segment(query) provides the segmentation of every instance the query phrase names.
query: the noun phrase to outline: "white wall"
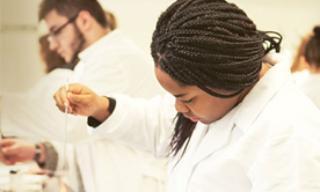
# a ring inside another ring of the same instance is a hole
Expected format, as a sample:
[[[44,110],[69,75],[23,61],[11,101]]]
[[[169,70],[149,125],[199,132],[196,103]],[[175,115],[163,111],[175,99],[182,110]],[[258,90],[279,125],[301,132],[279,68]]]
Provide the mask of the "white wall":
[[[37,10],[38,2],[34,0],[1,0],[0,9],[1,20],[0,40],[1,64],[0,71],[1,78],[0,91],[16,91],[25,90],[38,80],[43,74],[42,69],[43,69],[39,61],[37,38]]]
[[[320,12],[319,10],[320,4],[319,0],[250,0],[232,0],[229,2],[234,2],[247,13],[250,18],[254,21],[260,30],[275,30],[283,34],[284,38],[283,47],[287,49],[294,50],[301,37],[315,25],[320,23]],[[136,43],[149,52],[149,46],[153,29],[159,15],[174,0],[139,0],[135,1],[121,0],[99,0],[104,4],[106,8],[110,9],[119,17],[120,23],[120,27],[130,36],[136,41]]]
[[[253,0],[232,0],[235,2],[243,9],[247,12],[248,16],[255,22],[260,30],[275,30],[279,32],[284,36],[283,47],[287,49],[294,50],[300,40],[300,38],[308,32],[311,31],[314,25],[320,24],[320,11],[319,13],[320,1],[318,0]]]
[[[15,91],[24,90],[30,87],[42,74],[42,67],[37,56],[38,52],[37,47],[37,32],[31,28],[36,24],[36,17],[38,0],[0,0],[0,17],[2,25],[13,26],[10,30],[1,30],[0,39],[0,77],[1,75],[0,90]],[[320,24],[320,0],[315,0],[231,0],[244,9],[261,30],[275,30],[281,32],[284,36],[284,48],[294,50],[301,37],[307,32],[316,24]],[[149,53],[149,47],[153,30],[157,19],[160,14],[173,0],[137,0],[133,1],[125,0],[100,0],[104,6],[114,12],[119,21],[120,29],[129,36],[142,48]],[[30,26],[27,29],[21,30],[21,26]]]
[[[149,53],[151,49],[149,49],[151,41],[152,34],[156,24],[156,22],[161,12],[165,10],[174,0],[138,0],[134,1],[122,0],[99,0],[105,8],[113,12],[117,17],[119,22],[119,26],[124,33],[129,36],[142,48]]]
[[[3,2],[4,1],[0,0],[0,94],[1,96],[3,85],[3,80],[4,82],[3,76],[3,74],[2,76],[4,70],[3,69],[2,64],[3,56],[2,52],[3,54],[2,45],[3,44],[2,41],[2,16]],[[0,101],[1,103],[1,99]]]

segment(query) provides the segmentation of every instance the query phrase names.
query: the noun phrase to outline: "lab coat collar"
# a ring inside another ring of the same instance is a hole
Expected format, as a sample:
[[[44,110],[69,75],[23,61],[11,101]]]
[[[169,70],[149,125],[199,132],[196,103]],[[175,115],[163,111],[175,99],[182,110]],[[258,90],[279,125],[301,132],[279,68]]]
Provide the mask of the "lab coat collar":
[[[200,123],[196,128],[194,136],[196,137],[194,143],[198,143],[197,152],[196,150],[195,157],[195,162],[193,163],[197,163],[208,156],[218,151],[224,147],[228,142],[230,138],[232,130],[235,126],[235,120],[234,122],[235,114],[236,114],[238,110],[238,106],[237,106],[231,110],[228,114],[221,119],[209,125],[205,125]],[[196,133],[198,132],[203,132],[201,133]]]
[[[169,183],[170,189],[169,191],[188,191],[188,186],[191,178],[194,173],[194,169],[202,160],[211,155],[217,152],[225,146],[228,142],[230,134],[234,124],[232,120],[234,113],[228,113],[225,117],[209,125],[203,124],[199,122],[196,127],[193,133],[189,143],[187,147],[188,148],[181,158],[183,148],[179,153],[171,162],[170,167],[171,173],[174,177],[176,173],[179,173],[179,176],[183,175],[183,177],[180,177],[178,183]],[[178,177],[178,175],[175,176]]]
[[[268,70],[268,71],[258,82],[252,89],[244,99],[238,106],[238,110],[235,116],[235,121],[234,121],[236,125],[241,131],[245,133],[249,128],[257,117],[272,98],[284,84],[292,80],[291,77],[288,66],[289,66],[285,61],[281,61],[283,62],[278,63]]]
[[[89,60],[95,57],[95,55],[99,55],[101,52],[105,52],[108,47],[114,45],[114,43],[113,42],[118,40],[120,32],[117,30],[113,30],[115,31],[111,31],[102,37],[94,43],[80,53],[79,56],[80,61],[91,61]]]

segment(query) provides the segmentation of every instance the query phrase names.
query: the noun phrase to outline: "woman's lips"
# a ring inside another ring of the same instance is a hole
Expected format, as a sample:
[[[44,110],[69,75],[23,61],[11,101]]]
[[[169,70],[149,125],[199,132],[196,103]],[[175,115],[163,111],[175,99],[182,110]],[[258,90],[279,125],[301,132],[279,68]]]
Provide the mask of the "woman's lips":
[[[189,119],[194,122],[198,122],[200,119],[198,117],[185,114],[183,114],[184,116],[185,117]]]

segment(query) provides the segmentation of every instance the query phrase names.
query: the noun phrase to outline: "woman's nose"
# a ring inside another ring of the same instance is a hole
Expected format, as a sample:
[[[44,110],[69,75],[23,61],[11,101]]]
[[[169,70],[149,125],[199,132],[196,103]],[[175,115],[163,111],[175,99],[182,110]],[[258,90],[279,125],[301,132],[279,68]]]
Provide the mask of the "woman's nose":
[[[179,112],[184,113],[189,112],[189,108],[182,102],[176,99],[175,106],[175,107],[178,113]]]

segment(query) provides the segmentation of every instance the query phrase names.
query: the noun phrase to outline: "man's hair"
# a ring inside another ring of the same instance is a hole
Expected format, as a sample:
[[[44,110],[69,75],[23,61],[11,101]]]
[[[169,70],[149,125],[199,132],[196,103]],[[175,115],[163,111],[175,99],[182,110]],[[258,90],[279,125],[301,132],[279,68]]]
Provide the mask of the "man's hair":
[[[246,88],[253,86],[259,79],[259,75],[262,65],[262,59],[266,53],[273,49],[280,50],[281,36],[275,37],[269,36],[270,32],[266,33],[257,30],[255,24],[248,17],[245,12],[233,4],[229,3],[224,0],[177,0],[161,15],[157,23],[153,36],[151,47],[151,51],[155,64],[170,76],[170,77],[183,85],[191,85],[196,86],[213,96],[223,98],[233,97],[241,92]],[[171,142],[172,150],[175,155],[184,145],[185,141],[189,140],[196,124],[185,118],[182,114],[178,114],[178,119],[176,125],[174,134]],[[220,92],[214,91],[214,89],[230,91],[228,95]]]
[[[108,22],[108,25],[110,26],[108,26],[111,31],[115,30],[116,28],[117,30],[118,24],[117,20],[115,16],[112,12],[111,12],[107,10],[105,10],[105,16]]]
[[[313,30],[313,34],[308,41],[305,46],[304,55],[308,64],[314,66],[318,68],[320,68],[320,26],[316,26]]]
[[[59,14],[68,18],[71,18],[77,15],[80,11],[84,10],[89,12],[102,27],[107,27],[108,25],[107,19],[106,19],[104,11],[102,7],[98,2],[97,0],[42,0],[39,11],[39,20],[43,20],[47,15],[47,14],[53,10],[56,10]]]

